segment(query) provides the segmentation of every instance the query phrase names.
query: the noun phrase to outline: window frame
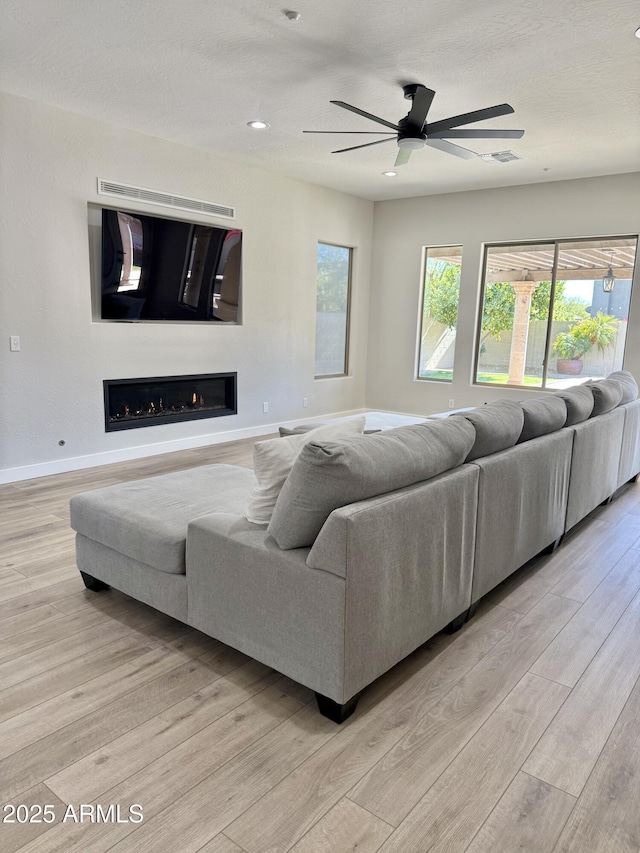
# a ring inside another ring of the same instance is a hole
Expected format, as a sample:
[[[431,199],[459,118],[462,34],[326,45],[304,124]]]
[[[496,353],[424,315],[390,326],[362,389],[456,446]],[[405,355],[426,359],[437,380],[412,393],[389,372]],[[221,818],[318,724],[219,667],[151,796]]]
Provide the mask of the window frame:
[[[629,307],[630,313],[633,293],[633,285],[638,273],[638,253],[640,249],[640,235],[628,233],[614,235],[582,237],[565,237],[544,239],[495,241],[482,243],[482,260],[472,371],[472,386],[487,388],[509,388],[534,392],[553,391],[546,383],[552,350],[551,346],[553,313],[557,276],[558,257],[562,243],[587,243],[597,241],[636,240],[636,249],[633,273],[631,277],[631,289]],[[504,383],[481,382],[477,380],[480,356],[480,343],[482,336],[482,329],[488,253],[491,248],[512,246],[532,247],[533,246],[554,246],[553,266],[551,271],[549,307],[541,385],[535,386],[521,384],[517,385]],[[624,343],[621,369],[623,369],[627,353],[628,335]]]
[[[424,299],[426,283],[428,252],[431,249],[460,249],[460,268],[462,273],[462,267],[464,251],[464,247],[462,243],[444,243],[435,245],[424,245],[422,249],[421,276],[421,285],[419,291],[417,335],[416,345],[414,371],[414,380],[421,382],[425,382],[452,383],[454,378],[455,362],[455,348],[454,351],[454,367],[452,371],[451,379],[420,376],[420,360],[422,352],[422,341],[424,314]],[[458,310],[460,303],[460,293],[458,299]],[[457,327],[458,313],[456,319],[456,333]]]
[[[316,246],[316,263],[315,312],[316,324],[314,340],[314,380],[319,380],[335,378],[343,378],[349,376],[350,344],[351,309],[353,274],[355,247],[318,239]],[[328,374],[316,374],[317,347],[317,318],[318,312],[317,308],[318,286],[317,266],[318,262],[318,249],[320,245],[348,250],[349,255],[347,273],[347,291],[345,325],[344,355],[343,372]]]

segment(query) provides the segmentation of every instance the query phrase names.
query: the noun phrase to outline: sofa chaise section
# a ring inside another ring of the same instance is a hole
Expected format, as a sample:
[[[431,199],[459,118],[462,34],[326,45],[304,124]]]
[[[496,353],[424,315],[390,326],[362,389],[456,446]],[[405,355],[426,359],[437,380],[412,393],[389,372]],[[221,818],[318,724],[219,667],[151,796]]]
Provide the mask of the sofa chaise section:
[[[71,525],[77,532],[76,542],[77,564],[87,586],[93,590],[111,586],[177,619],[187,622],[187,590],[185,576],[185,554],[188,523],[203,514],[223,510],[242,513],[250,489],[254,482],[253,472],[249,469],[228,465],[211,465],[96,489],[73,497],[70,503]]]

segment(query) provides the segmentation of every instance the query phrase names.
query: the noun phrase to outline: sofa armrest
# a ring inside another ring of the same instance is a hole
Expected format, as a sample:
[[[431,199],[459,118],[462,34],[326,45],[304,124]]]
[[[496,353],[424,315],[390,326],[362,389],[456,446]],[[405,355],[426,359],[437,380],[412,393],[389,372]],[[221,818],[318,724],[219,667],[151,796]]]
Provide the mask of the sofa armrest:
[[[344,693],[344,579],[328,572],[313,571],[305,565],[309,548],[282,551],[262,526],[256,525],[237,515],[217,513],[198,518],[190,523],[187,536],[186,567],[189,624],[339,703],[351,698]]]
[[[345,683],[348,695],[353,695],[422,644],[470,606],[477,506],[478,468],[472,465],[463,465],[427,481],[334,510],[325,523],[309,554],[306,564],[324,574],[335,572],[344,576],[346,583],[345,648]]]

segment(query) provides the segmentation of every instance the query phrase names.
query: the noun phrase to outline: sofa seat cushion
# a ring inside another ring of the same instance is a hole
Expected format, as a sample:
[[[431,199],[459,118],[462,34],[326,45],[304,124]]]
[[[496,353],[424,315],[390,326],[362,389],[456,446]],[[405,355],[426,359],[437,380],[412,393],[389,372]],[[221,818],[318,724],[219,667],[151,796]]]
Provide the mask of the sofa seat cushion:
[[[567,410],[567,418],[564,426],[572,426],[587,420],[591,415],[594,405],[594,397],[591,389],[592,385],[590,381],[589,383],[557,391],[554,395],[564,400]]]
[[[524,414],[520,403],[509,401],[496,401],[464,413],[451,415],[451,419],[465,418],[475,427],[476,439],[466,461],[471,461],[503,450],[515,445],[521,435],[524,424]]]
[[[613,410],[620,404],[623,396],[623,389],[621,384],[614,379],[606,379],[594,382],[590,386],[594,401],[594,406],[590,417],[595,417]]]
[[[635,401],[638,397],[638,385],[633,375],[629,371],[621,370],[610,373],[607,379],[615,380],[622,386],[623,395],[619,405],[623,405]]]
[[[331,512],[336,508],[426,480],[463,463],[475,439],[475,430],[469,422],[461,418],[451,418],[384,431],[376,435],[356,436],[338,441],[319,441],[306,444],[297,459],[279,495],[268,530],[282,550],[311,545]]]
[[[171,573],[185,573],[185,547],[188,524],[195,518],[214,512],[227,512],[243,514],[248,494],[255,481],[253,472],[249,469],[226,465],[211,465],[102,488],[74,496],[70,501],[71,525],[78,533],[117,552],[158,570]]]
[[[517,443],[530,440],[556,431],[564,426],[567,418],[567,407],[565,402],[561,397],[551,396],[546,398],[526,401],[521,403],[524,416],[524,425]]]

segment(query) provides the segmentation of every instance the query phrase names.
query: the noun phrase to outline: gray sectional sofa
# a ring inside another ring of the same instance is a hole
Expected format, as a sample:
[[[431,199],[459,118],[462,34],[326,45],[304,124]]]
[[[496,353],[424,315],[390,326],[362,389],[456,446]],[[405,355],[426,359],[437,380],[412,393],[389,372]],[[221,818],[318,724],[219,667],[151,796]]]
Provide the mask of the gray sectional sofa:
[[[503,401],[379,433],[327,440],[310,433],[280,491],[268,526],[253,524],[244,516],[247,499],[256,482],[252,470],[226,465],[214,465],[95,490],[71,499],[71,524],[77,532],[77,563],[88,589],[114,587],[246,653],[316,691],[320,712],[341,723],[353,711],[361,690],[440,630],[460,628],[481,597],[543,549],[557,547],[563,534],[640,472],[640,402],[634,377],[622,370],[604,380],[553,393],[524,403]]]

